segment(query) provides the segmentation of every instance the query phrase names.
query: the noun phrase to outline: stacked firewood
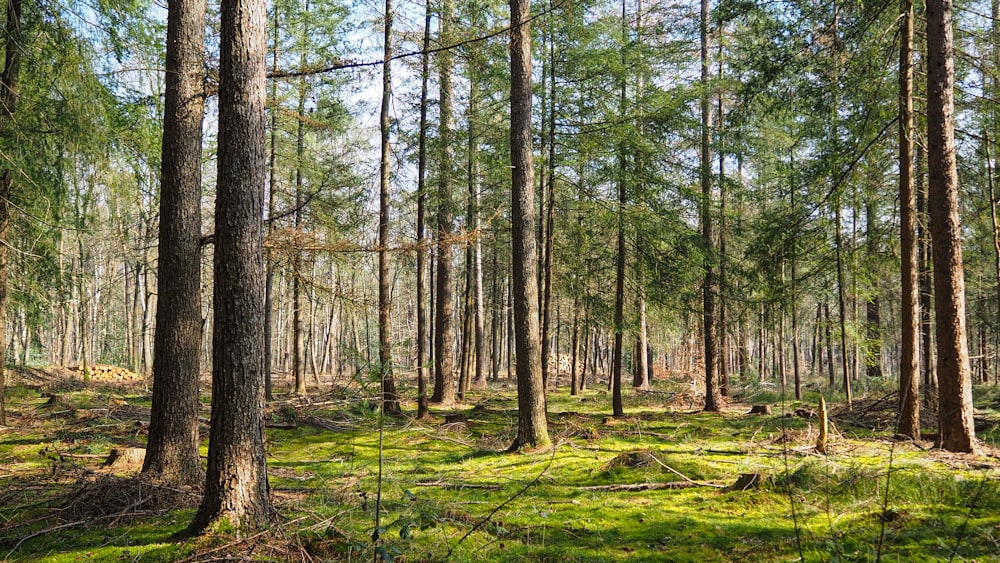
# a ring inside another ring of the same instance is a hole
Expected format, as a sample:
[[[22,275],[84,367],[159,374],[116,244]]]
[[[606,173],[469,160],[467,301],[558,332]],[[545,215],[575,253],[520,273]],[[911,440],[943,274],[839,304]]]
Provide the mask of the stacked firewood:
[[[128,369],[116,366],[102,364],[86,365],[86,370],[92,380],[104,382],[113,382],[118,383],[137,382],[143,380],[143,376]],[[84,377],[83,365],[69,368],[79,377]]]

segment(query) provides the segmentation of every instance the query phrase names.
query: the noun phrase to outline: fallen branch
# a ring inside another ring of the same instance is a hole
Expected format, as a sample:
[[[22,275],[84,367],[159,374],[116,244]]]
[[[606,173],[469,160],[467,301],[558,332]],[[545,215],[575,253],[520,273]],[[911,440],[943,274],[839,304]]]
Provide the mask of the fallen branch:
[[[596,491],[621,492],[645,491],[650,490],[674,490],[698,487],[724,488],[725,485],[713,483],[689,481],[682,481],[678,482],[637,483],[633,484],[618,484],[574,487],[579,490]]]
[[[40,530],[30,534],[20,539],[6,555],[5,559],[9,559],[16,550],[25,542],[36,537],[61,529],[78,526],[83,524],[86,522],[81,520],[67,523]]]
[[[473,489],[494,490],[498,490],[502,488],[501,486],[497,485],[462,483],[452,483],[440,481],[435,481],[431,482],[423,482],[415,483],[415,486],[422,487],[439,487],[447,489]]]

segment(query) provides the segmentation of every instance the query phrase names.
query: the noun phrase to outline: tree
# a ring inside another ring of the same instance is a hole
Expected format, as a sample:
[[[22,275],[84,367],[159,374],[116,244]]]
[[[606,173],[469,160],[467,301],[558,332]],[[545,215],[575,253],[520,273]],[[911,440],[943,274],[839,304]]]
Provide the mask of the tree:
[[[152,404],[149,433],[142,473],[186,484],[195,484],[203,478],[199,457],[199,386],[202,334],[200,294],[201,271],[201,161],[204,100],[205,0],[177,0],[168,6],[165,94],[160,196],[158,301],[154,350]]]
[[[381,139],[378,244],[378,294],[379,368],[382,396],[382,406],[384,411],[391,414],[399,414],[401,410],[393,374],[391,332],[391,279],[389,265],[390,157],[390,124],[389,111],[392,92],[391,79],[392,42],[392,0],[385,0],[384,41],[384,53],[382,69],[382,95],[380,115],[380,129]]]
[[[954,50],[952,36],[952,0],[931,0],[926,3],[927,47],[928,207],[930,211],[934,275],[937,351],[937,368],[939,387],[939,446],[949,451],[974,452],[976,443],[972,412],[971,380],[966,327],[965,293],[958,198],[957,160],[954,138]]]
[[[435,326],[434,337],[434,388],[431,401],[446,404],[454,404],[455,396],[453,341],[454,336],[453,319],[454,304],[452,250],[453,210],[451,173],[454,159],[452,101],[452,55],[446,50],[439,53],[440,92],[439,107],[439,135],[440,157],[439,165],[436,237],[437,241]],[[441,37],[447,39],[453,12],[453,0],[444,0],[441,9]]]
[[[4,32],[6,39],[4,47],[5,55],[3,70],[0,76],[0,141],[7,145],[13,145],[20,65],[22,46],[21,0],[7,0]],[[0,425],[6,425],[5,389],[6,385],[6,320],[9,297],[8,290],[9,286],[10,264],[8,252],[10,236],[10,204],[13,188],[13,172],[5,160],[0,165]]]
[[[213,382],[211,425],[205,494],[189,530],[197,533],[227,519],[236,529],[254,529],[268,522],[273,512],[269,499],[264,442],[264,394],[263,327],[264,278],[262,209],[267,160],[265,150],[265,66],[266,62],[265,3],[261,0],[222,0],[221,9],[218,160],[218,180],[216,202],[214,271]]]
[[[418,405],[417,418],[422,418],[428,415],[428,405],[426,389],[427,379],[427,358],[428,338],[426,262],[427,256],[425,226],[426,202],[427,121],[429,66],[430,30],[432,14],[430,0],[426,0],[421,59],[421,86],[419,116],[418,147],[417,212],[416,225],[417,253],[416,261],[417,363]]]
[[[712,121],[709,86],[710,72],[710,40],[709,31],[710,5],[709,0],[701,0],[701,19],[700,24],[701,46],[701,148],[700,161],[701,203],[700,210],[703,243],[705,247],[705,257],[703,287],[703,324],[705,384],[705,411],[716,412],[721,411],[721,399],[717,385],[716,334],[715,326],[716,318],[715,296],[716,288],[714,260],[714,239],[712,215],[712,160],[710,144]]]
[[[549,445],[543,377],[540,354],[538,306],[539,302],[536,247],[534,168],[532,145],[531,110],[532,102],[530,12],[530,0],[510,0],[511,42],[510,54],[511,74],[511,126],[510,135],[512,186],[511,191],[513,288],[518,404],[518,434],[510,449],[526,447],[543,447]]]
[[[901,278],[901,342],[899,399],[900,413],[897,433],[917,439],[920,434],[919,401],[919,373],[918,369],[919,351],[917,344],[919,333],[919,296],[916,227],[916,210],[915,187],[913,176],[913,140],[914,128],[913,105],[913,63],[912,58],[914,9],[912,0],[902,0],[900,18],[899,105],[899,179]]]

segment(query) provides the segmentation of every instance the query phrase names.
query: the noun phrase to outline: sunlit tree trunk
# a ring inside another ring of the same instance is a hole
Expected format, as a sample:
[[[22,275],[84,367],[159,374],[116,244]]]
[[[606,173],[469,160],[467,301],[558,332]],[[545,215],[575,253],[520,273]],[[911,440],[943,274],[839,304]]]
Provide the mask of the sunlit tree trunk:
[[[714,237],[712,215],[712,161],[710,139],[712,124],[712,117],[709,88],[710,78],[710,33],[710,0],[701,0],[700,30],[701,40],[701,123],[700,172],[701,194],[700,215],[702,235],[702,242],[706,250],[702,291],[703,295],[703,318],[702,322],[704,353],[705,385],[705,411],[716,412],[721,410],[721,400],[717,384],[716,299],[716,284],[714,262]]]
[[[210,433],[207,476],[204,497],[189,529],[198,533],[225,521],[240,531],[264,526],[274,514],[268,494],[264,437],[264,401],[263,320],[264,283],[262,210],[267,161],[264,142],[265,118],[266,5],[262,0],[222,0],[221,8],[218,159],[218,176],[215,223],[212,423]]]
[[[379,240],[378,261],[378,297],[379,369],[381,385],[383,410],[390,414],[400,414],[401,409],[393,373],[391,307],[391,274],[389,266],[390,163],[390,122],[389,111],[392,92],[391,82],[392,32],[393,11],[391,0],[385,0],[384,43],[384,52],[382,68],[382,95],[380,115],[381,154],[380,161],[379,217],[378,236]]]
[[[513,300],[514,311],[518,400],[518,434],[511,448],[544,447],[551,443],[548,435],[544,385],[541,364],[539,338],[537,267],[537,242],[535,235],[534,169],[532,147],[531,109],[532,105],[530,10],[530,0],[510,0],[511,33],[511,110],[512,230]]]
[[[305,156],[305,104],[307,92],[306,76],[300,76],[298,86],[295,186],[293,218],[294,236],[292,247],[291,273],[292,291],[292,371],[296,395],[303,396],[307,394],[307,388],[304,361],[304,321],[302,280],[303,276],[302,251],[300,244],[302,237],[302,215]],[[303,37],[308,37],[309,31],[308,23],[309,0],[304,3],[304,14],[302,30]],[[305,50],[300,53],[300,68],[305,70],[307,63]]]
[[[917,439],[920,435],[919,392],[919,296],[915,184],[913,174],[913,143],[914,127],[913,104],[913,60],[914,11],[913,0],[901,0],[900,21],[899,98],[899,182],[901,277],[901,345],[899,401],[900,413],[897,433]]]
[[[929,0],[926,4],[927,36],[927,55],[928,199],[932,234],[937,347],[937,369],[939,384],[939,446],[949,451],[970,452],[975,450],[976,443],[972,412],[972,385],[968,352],[965,303],[965,293],[958,198],[958,182],[954,132],[954,52],[952,38],[952,4],[950,0]]]
[[[452,56],[447,50],[438,54],[440,67],[439,132],[440,153],[438,186],[436,294],[434,347],[435,365],[434,390],[430,401],[445,404],[452,404],[455,400],[454,361],[453,344],[454,336],[453,319],[454,313],[453,266],[452,262],[453,240],[452,182],[451,178],[454,156],[453,138],[452,77],[453,69]],[[453,0],[442,0],[440,37],[448,38],[454,10]]]

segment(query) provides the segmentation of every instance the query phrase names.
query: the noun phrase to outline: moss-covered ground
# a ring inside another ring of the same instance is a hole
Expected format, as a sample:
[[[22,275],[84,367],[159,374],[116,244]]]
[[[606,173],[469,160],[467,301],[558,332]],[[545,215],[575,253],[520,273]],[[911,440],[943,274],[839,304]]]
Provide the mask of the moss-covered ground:
[[[816,392],[803,404],[783,400],[774,389],[734,388],[747,403],[772,405],[773,415],[748,415],[749,404],[732,402],[723,414],[702,413],[686,382],[658,381],[652,393],[626,392],[626,418],[612,419],[609,394],[593,388],[574,398],[563,387],[551,389],[548,402],[552,449],[506,453],[516,434],[515,388],[506,380],[467,395],[460,406],[433,409],[430,419],[383,418],[362,398],[375,394],[360,384],[316,391],[309,400],[282,397],[268,408],[268,477],[279,516],[270,529],[247,538],[221,533],[190,539],[182,534],[198,503],[198,492],[165,488],[130,478],[136,466],[102,466],[111,448],[142,447],[151,399],[145,386],[111,387],[36,376],[7,389],[9,426],[0,430],[0,559],[15,561],[371,561],[377,557],[398,561],[931,561],[1000,561],[1000,461],[996,459],[1000,398],[996,388],[977,389],[977,421],[984,448],[980,455],[951,454],[933,449],[933,442],[898,441],[879,415],[896,401],[873,389],[848,412],[837,404],[827,456],[815,452],[816,419],[792,415],[797,408],[815,409]],[[378,505],[379,543],[372,542]]]

